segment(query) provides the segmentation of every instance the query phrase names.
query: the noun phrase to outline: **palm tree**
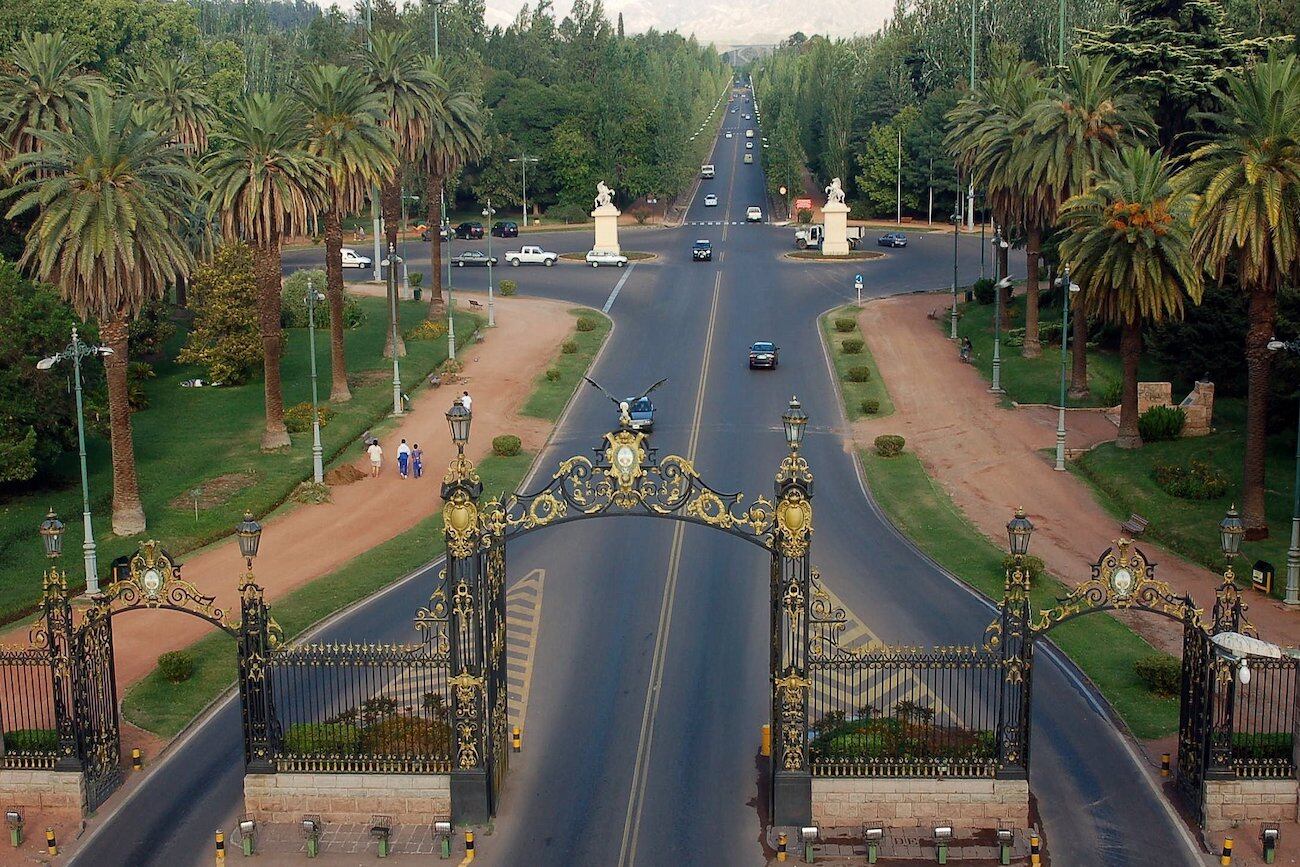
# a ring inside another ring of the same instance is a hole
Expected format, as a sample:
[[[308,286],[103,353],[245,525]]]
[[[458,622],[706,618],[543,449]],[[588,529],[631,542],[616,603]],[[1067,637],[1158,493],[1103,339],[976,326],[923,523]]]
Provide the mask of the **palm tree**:
[[[344,284],[342,268],[343,214],[357,212],[364,202],[368,188],[387,181],[396,166],[392,133],[383,126],[386,119],[385,102],[358,70],[331,65],[311,66],[302,74],[295,94],[309,116],[309,150],[323,161],[327,169],[324,210],[327,293],[330,309],[332,387],[330,402],[350,401],[344,346]]]
[[[271,450],[291,443],[283,418],[280,368],[283,340],[281,325],[281,237],[306,231],[310,219],[326,197],[327,166],[309,150],[308,117],[297,102],[285,97],[256,93],[241,98],[213,133],[213,148],[202,165],[211,185],[211,209],[219,219],[223,235],[247,241],[253,247],[255,276],[259,289],[259,315],[264,359],[265,419],[262,448]]]
[[[429,116],[436,99],[439,82],[430,75],[426,62],[420,54],[414,32],[375,31],[359,55],[360,64],[372,88],[383,96],[386,115],[385,126],[393,134],[398,162],[396,172],[380,187],[380,202],[388,245],[396,246],[401,212],[402,178],[405,168],[417,159],[429,130]],[[383,355],[391,356],[393,337],[390,331]],[[405,354],[405,347],[399,334],[396,350],[399,355]],[[395,299],[389,298],[390,305],[395,304]]]
[[[97,320],[103,340],[114,353],[105,359],[108,394],[113,475],[112,532],[125,537],[145,530],[134,457],[127,377],[129,353],[128,325],[146,303],[164,296],[167,285],[185,277],[194,262],[190,251],[181,240],[173,219],[197,192],[201,179],[191,169],[181,147],[156,130],[134,121],[130,102],[99,90],[90,94],[85,105],[72,105],[61,117],[68,129],[30,130],[32,148],[8,162],[16,185],[8,194],[17,198],[7,214],[9,218],[36,209],[21,262],[38,279],[56,285],[82,318]]]
[[[143,66],[131,70],[124,85],[124,92],[134,100],[137,119],[141,122],[152,122],[169,132],[193,154],[200,154],[207,150],[208,134],[214,119],[214,111],[211,101],[198,84],[201,73],[196,64],[179,58],[157,57]]]
[[[486,146],[483,111],[476,99],[466,91],[452,91],[446,85],[440,62],[430,61],[427,66],[428,74],[440,82],[436,90],[437,101],[430,114],[431,129],[422,154],[427,180],[426,195],[429,225],[440,226],[442,218],[441,203],[446,179],[467,162],[482,155]],[[430,241],[432,270],[431,294],[428,319],[439,318],[445,310],[441,282],[442,249],[439,234],[432,233]]]
[[[1023,119],[1028,131],[1015,160],[1022,185],[1042,191],[1041,202],[1045,225],[1054,225],[1060,206],[1070,197],[1084,192],[1105,158],[1125,144],[1152,132],[1153,122],[1136,97],[1123,91],[1120,67],[1103,56],[1073,56],[1067,64],[1063,79],[1027,110]],[[1086,343],[1087,315],[1077,315],[1074,320],[1074,337],[1071,396],[1082,397],[1088,394]],[[1080,310],[1086,310],[1086,299],[1080,299]]]
[[[1268,531],[1264,502],[1265,462],[1270,361],[1267,343],[1273,337],[1279,288],[1287,281],[1300,281],[1300,65],[1294,57],[1272,57],[1229,79],[1228,92],[1218,95],[1226,110],[1213,120],[1218,132],[1192,152],[1183,183],[1199,197],[1192,214],[1194,254],[1218,283],[1234,278],[1248,297],[1248,326],[1245,347],[1248,382],[1245,449],[1241,508],[1247,539],[1266,538]]]
[[[40,130],[68,130],[72,111],[83,104],[93,92],[104,89],[105,83],[99,75],[81,70],[82,52],[62,33],[22,34],[9,51],[0,73],[0,119],[0,147],[5,158],[30,152],[41,147]]]
[[[1062,228],[1068,231],[1060,250],[1062,263],[1071,265],[1071,278],[1082,286],[1085,310],[1121,327],[1123,386],[1117,447],[1137,448],[1143,445],[1138,426],[1138,364],[1142,346],[1141,330],[1144,322],[1156,322],[1181,315],[1187,298],[1199,304],[1203,287],[1191,251],[1191,197],[1173,182],[1169,159],[1137,145],[1103,156],[1102,173],[1093,188],[1066,201],[1060,213]]]

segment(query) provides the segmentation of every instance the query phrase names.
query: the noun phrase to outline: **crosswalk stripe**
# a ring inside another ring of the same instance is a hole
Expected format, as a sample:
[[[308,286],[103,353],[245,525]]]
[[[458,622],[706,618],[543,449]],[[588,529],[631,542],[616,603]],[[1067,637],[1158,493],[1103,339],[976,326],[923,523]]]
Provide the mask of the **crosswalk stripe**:
[[[507,681],[510,725],[523,727],[528,704],[534,660],[542,610],[545,570],[536,568],[507,591]]]

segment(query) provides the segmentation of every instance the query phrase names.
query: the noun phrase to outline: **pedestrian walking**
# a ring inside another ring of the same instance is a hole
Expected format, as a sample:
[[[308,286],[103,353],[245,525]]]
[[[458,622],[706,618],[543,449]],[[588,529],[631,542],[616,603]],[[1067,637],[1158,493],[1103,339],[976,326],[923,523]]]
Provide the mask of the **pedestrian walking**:
[[[371,476],[375,478],[379,476],[382,463],[383,451],[379,443],[378,439],[372,439],[367,450],[371,466]]]
[[[423,459],[423,454],[422,450],[417,443],[412,446],[411,455],[412,468],[414,478],[418,479],[422,477]]]
[[[463,392],[459,402],[464,406],[467,411],[472,409],[472,398],[467,390]]]
[[[400,478],[405,479],[408,477],[408,468],[410,460],[411,450],[404,438],[400,442],[397,452],[397,458]]]

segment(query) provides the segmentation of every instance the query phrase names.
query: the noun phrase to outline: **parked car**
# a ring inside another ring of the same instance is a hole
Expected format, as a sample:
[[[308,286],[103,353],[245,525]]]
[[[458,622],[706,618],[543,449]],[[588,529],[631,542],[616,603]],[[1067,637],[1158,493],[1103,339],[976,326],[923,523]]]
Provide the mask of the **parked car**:
[[[694,261],[712,261],[712,249],[710,240],[704,239],[700,239],[695,241],[692,250],[692,256]]]
[[[342,268],[357,268],[361,269],[371,267],[372,263],[372,259],[368,257],[360,255],[355,249],[349,248],[342,248],[341,252]]]
[[[778,365],[779,355],[779,347],[768,341],[760,341],[752,344],[749,350],[748,359],[750,369],[763,368],[775,369]]]
[[[541,247],[533,245],[524,245],[519,251],[509,252],[505,254],[506,261],[513,267],[517,267],[523,264],[539,264],[549,267],[554,265],[558,257],[556,253],[546,251]]]
[[[901,248],[907,246],[907,239],[904,233],[898,232],[891,232],[883,235],[878,238],[878,245],[893,248]]]
[[[746,222],[761,222],[763,218],[761,208],[757,206],[750,206],[746,212]]]
[[[457,267],[474,266],[485,266],[490,264],[495,265],[498,261],[496,257],[489,257],[481,251],[477,250],[468,250],[457,255],[451,258],[451,262]]]
[[[729,130],[725,132],[725,138],[729,139],[733,138],[733,132]]]
[[[438,232],[440,240],[445,241],[450,240],[452,236],[452,230],[449,224],[444,224],[439,227]],[[432,235],[433,231],[432,227],[426,227],[421,233],[421,241],[429,243],[432,239]]]
[[[746,164],[753,164],[753,153],[745,153],[743,161]]]
[[[748,150],[752,150],[753,148],[753,141],[746,141],[746,149]]]
[[[593,251],[588,252],[585,258],[586,262],[593,267],[597,267],[601,265],[606,265],[615,266],[620,268],[626,266],[629,261],[627,257],[622,255],[604,251]]]
[[[706,195],[704,203],[706,207],[712,207],[717,206],[718,202],[718,197],[714,194],[711,193]]]
[[[456,228],[454,232],[455,237],[459,239],[481,239],[485,236],[483,226],[480,222],[474,221],[460,223]]]
[[[517,223],[510,221],[499,221],[494,223],[491,229],[491,234],[496,237],[518,237],[519,233],[519,229]]]
[[[655,406],[647,396],[638,398],[629,398],[625,401],[629,404],[628,414],[631,420],[630,427],[634,430],[639,430],[648,433],[653,430]]]

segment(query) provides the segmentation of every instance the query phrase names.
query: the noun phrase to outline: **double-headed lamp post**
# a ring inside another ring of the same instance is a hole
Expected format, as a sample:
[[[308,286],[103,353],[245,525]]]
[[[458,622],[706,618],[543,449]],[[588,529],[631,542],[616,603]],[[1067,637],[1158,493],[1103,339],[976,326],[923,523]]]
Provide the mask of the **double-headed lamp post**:
[[[1064,268],[1058,283],[1062,290],[1063,305],[1061,347],[1060,394],[1060,404],[1058,410],[1058,422],[1056,440],[1056,454],[1054,470],[1065,471],[1066,436],[1065,417],[1067,394],[1067,375],[1069,332],[1069,310],[1070,296],[1080,291],[1080,286],[1070,281],[1070,271],[1068,263]]]
[[[320,435],[320,420],[317,383],[317,367],[314,314],[316,303],[325,300],[325,296],[315,290],[313,282],[309,277],[307,284],[306,303],[309,316],[309,335],[310,369],[312,401],[312,424],[313,442],[312,447],[313,479],[316,484],[323,484],[323,452]]]
[[[523,226],[527,229],[528,223],[527,182],[527,163],[539,163],[539,158],[522,154],[517,158],[509,158],[509,163],[520,163],[522,172],[522,194]]]
[[[1287,576],[1284,603],[1289,606],[1300,606],[1300,420],[1298,420],[1295,466],[1295,482],[1293,490],[1293,511],[1291,539],[1287,557]],[[1300,340],[1280,341],[1275,338],[1266,345],[1271,352],[1285,351],[1300,354]]]
[[[404,414],[400,375],[398,316],[396,273],[395,265],[397,261],[395,246],[391,241],[388,245],[388,291],[390,302],[390,319],[393,371],[393,416],[400,416]]]
[[[494,308],[494,299],[492,265],[492,243],[491,222],[496,210],[492,209],[490,196],[486,200],[486,207],[481,211],[488,224],[487,238],[488,298],[488,327],[495,327]]]
[[[86,453],[81,360],[88,357],[113,355],[113,350],[107,347],[90,345],[81,340],[77,328],[73,327],[71,334],[71,341],[64,350],[38,362],[36,366],[38,370],[48,370],[61,361],[69,360],[73,363],[78,442],[83,502],[83,551],[87,595],[99,594],[96,547],[93,531],[90,504]]]
[[[1012,282],[1010,275],[999,277],[1000,264],[1000,251],[1010,245],[1001,237],[1000,230],[995,227],[995,234],[993,240],[993,260],[995,287],[995,336],[992,365],[992,383],[989,390],[996,394],[1002,394],[1006,392],[1001,385],[1001,368],[1000,345],[1002,324],[1004,312],[1003,298],[1005,292],[1011,288]]]

